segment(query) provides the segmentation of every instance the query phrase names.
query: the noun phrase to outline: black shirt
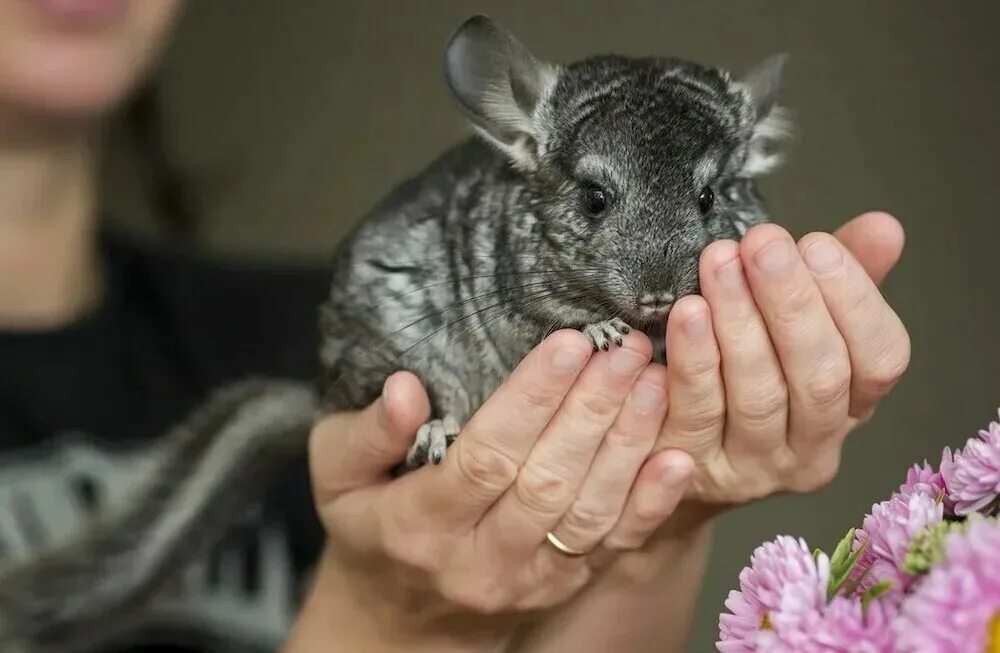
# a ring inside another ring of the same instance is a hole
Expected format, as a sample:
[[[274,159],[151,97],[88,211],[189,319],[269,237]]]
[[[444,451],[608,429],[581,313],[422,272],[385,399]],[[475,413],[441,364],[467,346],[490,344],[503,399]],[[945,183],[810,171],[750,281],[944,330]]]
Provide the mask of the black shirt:
[[[90,515],[125,495],[140,479],[148,446],[202,402],[214,388],[252,374],[311,380],[318,371],[317,307],[327,293],[328,270],[209,262],[185,250],[154,248],[105,230],[100,241],[106,291],[98,308],[73,324],[55,330],[26,332],[0,331],[0,560],[30,556],[40,546],[73,535]],[[150,626],[131,650],[220,652],[277,649],[297,608],[303,577],[319,551],[322,533],[313,510],[304,453],[270,489],[255,522],[239,526],[210,556],[179,572],[180,588],[154,601]]]

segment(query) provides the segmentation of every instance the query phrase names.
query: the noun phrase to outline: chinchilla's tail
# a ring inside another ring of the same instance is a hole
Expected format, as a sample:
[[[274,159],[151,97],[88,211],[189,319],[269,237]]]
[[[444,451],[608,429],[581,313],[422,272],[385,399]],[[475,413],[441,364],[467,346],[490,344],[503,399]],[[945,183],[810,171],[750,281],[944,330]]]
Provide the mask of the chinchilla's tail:
[[[185,423],[167,434],[149,480],[126,505],[84,535],[30,560],[0,568],[0,653],[64,652],[82,650],[129,628],[141,616],[143,605],[177,569],[215,544],[260,494],[262,480],[273,470],[305,451],[308,434],[318,414],[315,394],[310,386],[290,381],[257,379],[236,383],[218,392]]]

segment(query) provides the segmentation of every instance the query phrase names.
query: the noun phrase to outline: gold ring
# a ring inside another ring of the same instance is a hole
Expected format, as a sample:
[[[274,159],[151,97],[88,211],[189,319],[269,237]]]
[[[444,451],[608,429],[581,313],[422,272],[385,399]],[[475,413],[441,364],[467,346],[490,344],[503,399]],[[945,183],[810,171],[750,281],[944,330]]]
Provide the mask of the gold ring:
[[[565,555],[572,557],[578,557],[586,555],[586,552],[572,549],[559,540],[552,532],[547,532],[547,540],[552,546]]]

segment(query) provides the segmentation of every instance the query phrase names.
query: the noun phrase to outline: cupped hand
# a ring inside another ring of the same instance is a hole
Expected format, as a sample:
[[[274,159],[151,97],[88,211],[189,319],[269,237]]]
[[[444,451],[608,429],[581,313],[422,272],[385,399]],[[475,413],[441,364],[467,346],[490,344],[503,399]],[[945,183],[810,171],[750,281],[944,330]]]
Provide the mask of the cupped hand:
[[[823,487],[835,478],[846,434],[871,415],[880,399],[891,389],[909,364],[910,342],[904,326],[876,287],[898,260],[904,239],[900,225],[887,214],[869,213],[852,220],[834,235],[813,232],[796,243],[784,229],[770,223],[753,228],[740,242],[720,241],[705,249],[701,262],[702,296],[683,297],[669,315],[667,332],[669,411],[657,448],[676,447],[693,454],[698,468],[688,497],[704,516],[722,508],[786,491],[805,492]]]
[[[323,564],[335,566],[352,594],[366,597],[391,612],[380,628],[414,633],[461,614],[463,627],[489,629],[492,622],[509,635],[511,615],[528,615],[566,600],[584,586],[597,567],[613,559],[615,551],[637,548],[670,515],[686,489],[694,467],[688,454],[667,450],[650,455],[666,414],[666,369],[650,362],[652,346],[643,334],[631,333],[621,348],[592,354],[590,342],[577,331],[558,331],[539,345],[469,421],[441,464],[391,479],[389,470],[403,458],[418,426],[428,418],[428,399],[417,378],[406,372],[389,377],[381,398],[364,411],[331,416],[316,426],[309,446],[316,505],[329,537]],[[549,532],[572,551],[586,555],[566,555],[547,541]]]

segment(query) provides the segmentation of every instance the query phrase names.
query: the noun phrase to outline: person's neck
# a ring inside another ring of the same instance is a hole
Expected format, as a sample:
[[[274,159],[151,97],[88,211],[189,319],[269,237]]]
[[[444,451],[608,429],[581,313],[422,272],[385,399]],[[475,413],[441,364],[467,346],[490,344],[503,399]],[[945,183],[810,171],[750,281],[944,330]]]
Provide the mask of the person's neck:
[[[31,138],[5,138],[0,133],[0,329],[29,329],[52,328],[71,322],[93,306],[100,297],[99,269],[94,232],[96,225],[96,155],[92,139],[80,130],[35,130]]]

